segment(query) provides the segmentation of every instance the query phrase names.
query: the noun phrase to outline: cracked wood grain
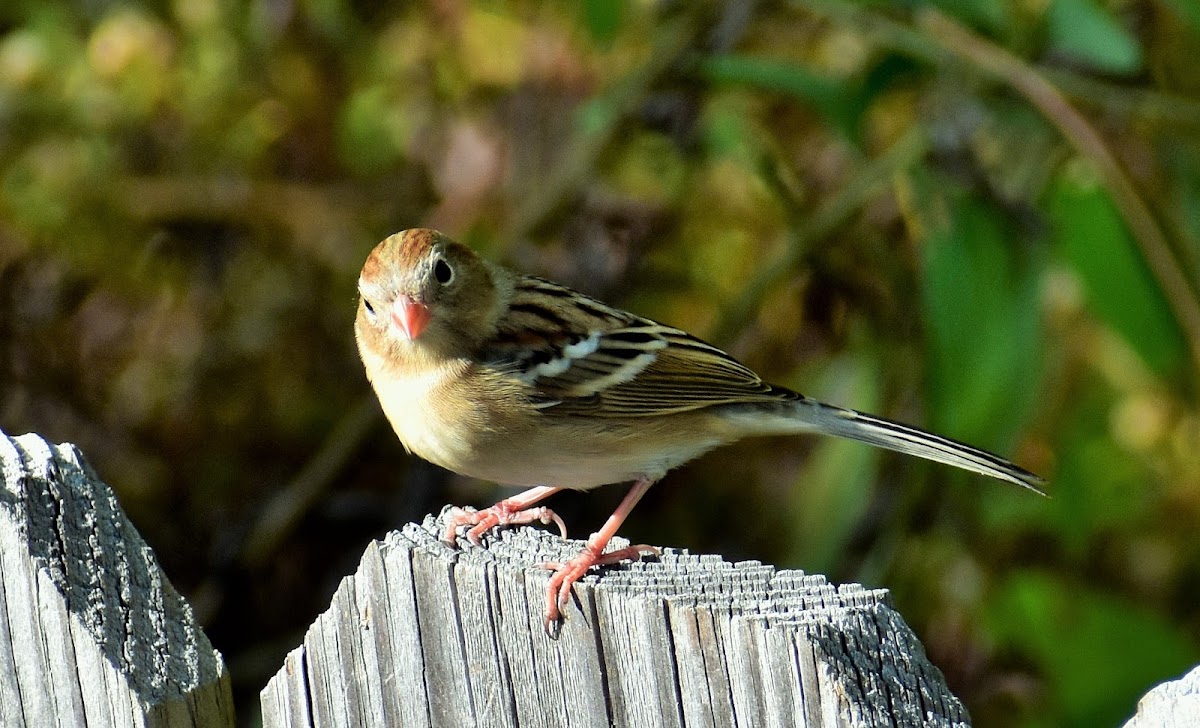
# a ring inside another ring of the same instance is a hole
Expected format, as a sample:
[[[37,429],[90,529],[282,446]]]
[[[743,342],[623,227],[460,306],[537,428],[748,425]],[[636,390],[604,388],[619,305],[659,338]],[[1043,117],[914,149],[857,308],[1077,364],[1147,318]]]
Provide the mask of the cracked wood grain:
[[[47,725],[74,726],[232,726],[234,722],[229,678],[222,661],[196,623],[190,608],[161,572],[153,554],[121,510],[111,489],[100,480],[73,445],[52,445],[34,434],[11,438],[0,431],[0,725],[17,728]]]
[[[479,548],[463,542],[455,549],[440,543],[438,519],[430,517],[370,544],[357,573],[343,581],[328,612],[320,616],[261,696],[265,726],[429,725],[434,726],[706,726],[725,728],[772,726],[964,726],[968,715],[882,591],[829,583],[823,576],[665,549],[661,558],[594,571],[576,586],[557,640],[544,633],[542,619],[548,573],[532,565],[568,558],[581,545],[533,528],[504,529]],[[342,659],[345,654],[371,654],[370,661]],[[305,680],[296,679],[295,669],[306,670]]]

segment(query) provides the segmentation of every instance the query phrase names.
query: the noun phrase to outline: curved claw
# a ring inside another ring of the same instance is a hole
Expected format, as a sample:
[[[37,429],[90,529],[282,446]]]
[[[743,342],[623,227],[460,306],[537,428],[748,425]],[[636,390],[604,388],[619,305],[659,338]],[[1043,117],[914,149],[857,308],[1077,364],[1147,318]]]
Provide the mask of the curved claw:
[[[482,547],[482,537],[489,531],[499,526],[510,525],[523,525],[539,522],[545,525],[556,524],[562,538],[566,540],[567,534],[565,523],[553,510],[546,507],[539,507],[523,509],[513,509],[502,501],[493,506],[482,510],[456,507],[448,510],[446,526],[442,539],[447,545],[454,545],[457,540],[458,527],[471,526],[465,536],[475,546]]]
[[[467,532],[466,536],[469,541],[477,547],[482,547],[482,538],[487,532],[501,523],[501,519],[493,512],[486,510],[480,513],[480,517],[475,523]]]
[[[561,539],[567,540],[567,529],[563,520],[557,514],[549,508],[542,507],[534,510],[541,511],[539,519],[544,525],[548,525],[552,522],[558,526]]]
[[[455,545],[457,541],[457,530],[460,526],[477,524],[482,517],[476,509],[469,507],[453,507],[446,512],[446,526],[441,540],[448,545]]]
[[[555,571],[548,582],[546,614],[544,620],[544,626],[548,634],[551,634],[551,626],[557,623],[561,616],[561,611],[569,602],[573,585],[583,577],[589,569],[595,566],[612,564],[627,560],[638,560],[643,554],[659,556],[662,552],[656,547],[644,544],[635,545],[599,555],[590,543],[578,555],[566,562],[544,562],[537,566]]]

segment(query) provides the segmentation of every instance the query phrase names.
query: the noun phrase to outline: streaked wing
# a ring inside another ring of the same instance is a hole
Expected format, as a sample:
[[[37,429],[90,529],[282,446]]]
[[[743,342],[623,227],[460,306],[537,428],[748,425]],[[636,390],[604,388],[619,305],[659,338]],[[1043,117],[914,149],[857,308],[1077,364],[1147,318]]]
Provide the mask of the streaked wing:
[[[680,330],[607,306],[554,283],[531,277],[519,279],[505,323],[483,356],[491,364],[507,368],[535,389],[534,403],[548,415],[586,414],[590,416],[627,417],[652,416],[692,410],[720,404],[778,400],[797,397],[793,393],[767,385],[754,372],[725,353]]]

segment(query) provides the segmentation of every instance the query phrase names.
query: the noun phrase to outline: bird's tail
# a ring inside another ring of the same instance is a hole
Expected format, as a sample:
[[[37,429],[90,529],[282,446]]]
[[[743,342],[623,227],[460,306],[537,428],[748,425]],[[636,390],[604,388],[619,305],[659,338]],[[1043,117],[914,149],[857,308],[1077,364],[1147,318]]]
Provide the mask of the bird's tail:
[[[838,436],[938,462],[1019,485],[1045,496],[1042,478],[1001,457],[958,441],[884,418],[853,410],[829,405],[807,397],[802,397],[782,404],[778,417],[756,418],[755,427],[761,434],[809,432]]]

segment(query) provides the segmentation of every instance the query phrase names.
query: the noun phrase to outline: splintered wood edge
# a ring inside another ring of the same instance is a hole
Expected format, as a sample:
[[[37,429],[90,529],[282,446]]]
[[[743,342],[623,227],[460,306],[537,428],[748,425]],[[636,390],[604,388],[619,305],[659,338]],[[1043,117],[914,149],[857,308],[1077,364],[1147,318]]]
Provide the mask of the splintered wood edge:
[[[1125,723],[1124,728],[1157,728],[1165,726],[1194,726],[1197,716],[1200,716],[1200,665],[1178,679],[1162,683],[1153,688],[1139,701],[1135,715]]]
[[[583,545],[534,528],[503,529],[480,549],[461,540],[456,548],[440,543],[438,519],[429,516],[422,524],[410,524],[368,547],[357,573],[343,580],[329,610],[320,616],[261,695],[264,725],[469,725],[479,721],[498,726],[787,726],[805,719],[809,725],[968,725],[967,713],[881,590],[829,583],[823,576],[665,549],[660,558],[598,569],[577,584],[558,634],[551,638],[542,627],[549,573],[536,564],[573,557]]]
[[[0,726],[75,725],[233,726],[234,719],[229,677],[220,656],[196,623],[191,610],[162,573],[153,554],[121,510],[111,489],[99,479],[73,445],[52,445],[34,434],[11,438],[0,431]]]

